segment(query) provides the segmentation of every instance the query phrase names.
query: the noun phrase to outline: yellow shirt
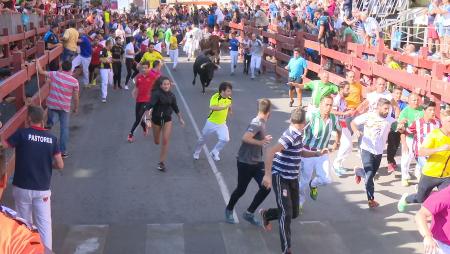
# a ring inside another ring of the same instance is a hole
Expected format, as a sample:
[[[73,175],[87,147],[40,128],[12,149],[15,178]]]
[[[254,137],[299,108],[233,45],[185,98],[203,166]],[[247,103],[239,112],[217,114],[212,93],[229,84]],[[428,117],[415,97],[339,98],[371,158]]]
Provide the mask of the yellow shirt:
[[[110,23],[110,13],[107,11],[104,12],[105,23]]]
[[[345,99],[348,108],[354,109],[358,107],[361,103],[362,93],[362,86],[359,82],[355,82],[350,84],[350,89],[349,94]]]
[[[172,35],[170,38],[170,49],[173,50],[177,49],[178,47],[178,41],[176,37]]]
[[[216,111],[211,111],[208,117],[208,121],[217,124],[225,124],[226,122],[229,107],[226,107],[228,108],[222,110]],[[219,93],[215,93],[211,98],[210,102],[210,106],[218,106],[222,107],[231,105],[232,103],[232,99],[230,98],[222,98]]]
[[[64,47],[71,51],[77,51],[77,44],[79,36],[79,34],[77,30],[73,28],[70,28],[66,29],[63,36],[64,40]]]
[[[423,174],[430,177],[442,178],[446,177],[450,177],[450,151],[443,151],[430,155],[426,163],[423,168]],[[435,129],[429,133],[426,137],[421,147],[428,148],[437,148],[442,146],[446,144],[449,145],[450,143],[450,137],[445,135],[440,129]]]
[[[394,61],[390,61],[388,64],[388,66],[390,69],[397,70],[401,70],[401,66],[396,62]]]
[[[152,53],[148,52],[144,53],[144,54],[140,62],[140,63],[149,62],[150,64],[150,68],[153,68],[153,62],[157,60],[163,60],[163,59],[162,55],[158,52],[154,50],[154,51],[150,52]]]

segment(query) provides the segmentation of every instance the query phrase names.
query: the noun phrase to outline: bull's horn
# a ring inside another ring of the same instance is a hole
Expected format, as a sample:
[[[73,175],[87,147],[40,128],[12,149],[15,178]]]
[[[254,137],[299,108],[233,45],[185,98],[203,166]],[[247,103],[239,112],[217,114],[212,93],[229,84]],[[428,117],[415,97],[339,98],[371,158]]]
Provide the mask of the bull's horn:
[[[218,68],[216,69],[221,69],[221,66],[217,64],[214,65]]]
[[[200,68],[203,69],[207,64],[208,63],[205,63],[201,64]]]

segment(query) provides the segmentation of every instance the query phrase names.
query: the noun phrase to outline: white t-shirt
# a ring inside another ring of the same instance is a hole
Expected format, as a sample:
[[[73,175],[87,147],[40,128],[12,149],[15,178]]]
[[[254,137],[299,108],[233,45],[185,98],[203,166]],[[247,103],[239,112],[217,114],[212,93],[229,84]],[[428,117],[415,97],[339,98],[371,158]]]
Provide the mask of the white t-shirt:
[[[160,54],[162,51],[162,43],[160,42],[156,43],[154,46],[154,50],[158,51]]]
[[[379,93],[375,91],[367,94],[366,97],[366,98],[369,103],[369,108],[368,112],[372,112],[376,110],[377,109],[377,105],[380,98],[384,98],[390,101],[392,101],[392,94],[388,91],[387,90],[382,93]],[[392,106],[391,108],[389,113],[392,113]]]
[[[127,44],[125,48],[125,58],[131,58],[133,59],[135,55],[134,56],[135,51],[134,50],[134,46],[132,42],[131,42]],[[127,51],[129,51],[133,53],[134,54],[128,54]]]
[[[387,143],[388,136],[391,129],[391,124],[395,122],[395,119],[390,116],[390,114],[385,118],[380,117],[379,112],[368,112],[357,117],[352,121],[357,125],[364,125],[364,130],[362,136],[362,140],[360,148],[365,150],[371,153],[376,155],[383,154],[384,148]]]
[[[337,94],[333,99],[333,109],[339,112],[345,112],[347,108],[347,104],[345,100],[345,99],[342,98],[340,94]],[[339,119],[341,119],[344,117],[340,116],[339,115]]]
[[[215,14],[217,17],[217,24],[219,24],[223,22],[224,20],[224,16],[222,12],[219,8],[217,8],[216,7]]]
[[[377,21],[372,17],[367,17],[366,21],[364,22],[363,22],[365,33],[369,35],[370,37],[374,37],[376,33],[376,32],[380,31],[380,29]]]

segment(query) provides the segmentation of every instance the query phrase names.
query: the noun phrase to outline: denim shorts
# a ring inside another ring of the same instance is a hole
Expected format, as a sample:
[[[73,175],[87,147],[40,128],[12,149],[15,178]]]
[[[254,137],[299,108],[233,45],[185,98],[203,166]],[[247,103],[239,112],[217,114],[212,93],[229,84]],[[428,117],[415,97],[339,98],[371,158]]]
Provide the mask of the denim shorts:
[[[288,80],[289,82],[302,83],[303,83],[303,81],[301,77],[295,78],[293,78],[289,77]],[[290,89],[291,90],[295,90],[295,86],[290,86],[289,90]]]

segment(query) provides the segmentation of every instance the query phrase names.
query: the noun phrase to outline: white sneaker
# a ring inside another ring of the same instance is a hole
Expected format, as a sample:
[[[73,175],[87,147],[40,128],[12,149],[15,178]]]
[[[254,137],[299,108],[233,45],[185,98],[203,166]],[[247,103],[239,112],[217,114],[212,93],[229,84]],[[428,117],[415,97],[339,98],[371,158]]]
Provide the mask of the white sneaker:
[[[220,158],[218,153],[214,153],[213,151],[209,153],[212,155],[210,156],[214,159],[212,160],[219,161],[220,161]]]
[[[195,153],[194,152],[193,157],[194,160],[198,160],[199,158],[199,154]]]
[[[124,89],[126,90],[130,90],[129,89],[128,85],[125,85]]]
[[[106,99],[104,97],[102,100],[102,103],[106,103]]]

